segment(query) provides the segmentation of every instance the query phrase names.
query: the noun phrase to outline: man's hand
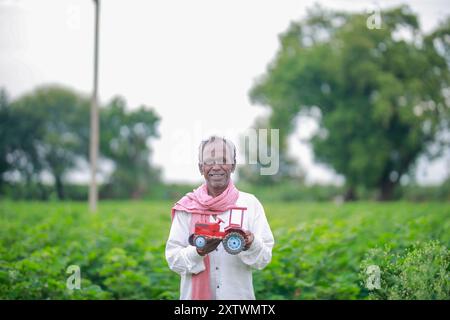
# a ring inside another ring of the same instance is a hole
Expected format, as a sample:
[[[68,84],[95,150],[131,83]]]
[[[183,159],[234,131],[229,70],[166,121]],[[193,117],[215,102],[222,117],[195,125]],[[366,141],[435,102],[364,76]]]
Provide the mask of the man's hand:
[[[254,236],[252,232],[247,230],[246,232],[245,230],[245,237],[244,235],[246,246],[245,244],[244,250],[248,250],[252,244],[254,240]]]
[[[214,250],[215,250],[222,240],[221,238],[217,237],[205,237],[206,239],[206,244],[202,249],[198,249],[197,247],[197,253],[198,251],[199,255],[203,256],[209,253]]]

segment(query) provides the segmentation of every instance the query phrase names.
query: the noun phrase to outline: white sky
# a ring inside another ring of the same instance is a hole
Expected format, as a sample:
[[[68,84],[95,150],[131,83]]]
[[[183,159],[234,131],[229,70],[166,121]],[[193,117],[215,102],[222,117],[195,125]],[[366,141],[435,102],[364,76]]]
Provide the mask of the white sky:
[[[115,95],[121,94],[133,108],[142,104],[153,106],[162,119],[159,129],[162,138],[153,142],[154,162],[163,168],[165,181],[201,182],[195,163],[198,142],[210,134],[225,135],[237,143],[239,134],[252,125],[256,116],[265,114],[266,109],[249,104],[248,92],[255,78],[263,73],[278,49],[278,34],[286,29],[290,21],[304,16],[306,8],[318,1],[276,0],[184,0],[147,1],[103,0],[101,9],[99,97],[104,103]],[[0,85],[6,88],[13,98],[41,84],[60,83],[89,94],[92,88],[93,44],[93,0],[0,0]],[[317,2],[328,8],[352,10],[365,10],[407,3],[418,13],[424,30],[429,31],[450,12],[450,8],[445,0],[382,1],[327,0]],[[310,148],[297,138],[307,136],[314,128],[314,122],[301,122],[297,131],[290,140],[291,153],[299,159],[307,173],[307,180],[311,182],[338,182],[343,180],[324,167],[314,164]],[[421,160],[418,170],[418,181],[427,184],[438,183],[450,174],[450,154],[445,158],[429,163]],[[88,170],[71,175],[76,180],[87,180]]]

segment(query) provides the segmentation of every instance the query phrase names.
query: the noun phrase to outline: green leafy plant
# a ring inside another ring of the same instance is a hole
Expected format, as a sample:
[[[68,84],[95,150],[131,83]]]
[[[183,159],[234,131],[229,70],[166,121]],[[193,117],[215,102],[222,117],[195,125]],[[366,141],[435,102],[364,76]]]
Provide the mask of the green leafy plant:
[[[275,238],[272,261],[266,268],[253,274],[256,299],[450,299],[448,279],[448,245],[450,241],[450,208],[444,203],[348,203],[344,204],[293,202],[263,202],[265,210]],[[0,299],[179,299],[179,276],[168,268],[164,255],[164,250],[170,227],[170,202],[101,201],[97,215],[89,214],[86,203],[66,202],[22,202],[0,201]],[[381,272],[381,291],[368,291],[360,274],[364,267],[371,264],[378,265]],[[71,264],[80,267],[81,289],[68,289],[66,285],[70,274],[66,271]]]
[[[380,288],[371,290],[369,296],[372,299],[418,299],[422,300],[437,299],[450,299],[450,253],[448,249],[437,241],[431,241],[423,243],[417,243],[409,248],[400,251],[387,247],[383,249],[371,249],[362,263],[361,277],[364,282],[368,275],[364,271],[371,265],[375,265],[379,267],[381,272],[380,277]]]

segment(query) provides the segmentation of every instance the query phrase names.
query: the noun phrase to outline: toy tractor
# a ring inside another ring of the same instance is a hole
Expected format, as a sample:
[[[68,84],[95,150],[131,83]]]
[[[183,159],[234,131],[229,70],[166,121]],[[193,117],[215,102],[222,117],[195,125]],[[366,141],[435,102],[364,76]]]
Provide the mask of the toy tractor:
[[[220,231],[220,224],[224,222],[221,218],[217,218],[218,222],[206,223],[196,223],[194,233],[189,238],[189,243],[195,246],[199,249],[202,249],[206,244],[206,237],[215,237],[222,238],[222,243],[225,249],[230,254],[235,255],[246,249],[245,248],[245,234],[242,227],[244,212],[247,208],[243,207],[235,207],[230,209],[229,224],[223,231]],[[240,224],[232,223],[232,218],[233,210],[241,210],[241,219]]]

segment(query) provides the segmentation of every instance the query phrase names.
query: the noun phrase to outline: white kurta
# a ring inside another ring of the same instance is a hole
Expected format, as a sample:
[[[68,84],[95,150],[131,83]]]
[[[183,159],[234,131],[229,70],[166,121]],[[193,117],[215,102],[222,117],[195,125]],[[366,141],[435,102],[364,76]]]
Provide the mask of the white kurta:
[[[222,300],[226,299],[239,300],[237,299],[250,300],[255,299],[252,280],[252,269],[263,269],[271,260],[274,239],[263,208],[260,202],[254,195],[240,191],[236,206],[247,207],[243,221],[243,228],[254,233],[254,240],[250,248],[235,255],[227,254],[221,242],[215,251],[209,252],[210,262],[210,280],[212,299]],[[166,246],[165,256],[170,269],[181,275],[180,299],[185,300],[191,299],[191,276],[205,270],[204,258],[197,253],[196,248],[188,243],[191,214],[183,211],[176,211]],[[225,221],[221,225],[221,230],[229,224],[229,211],[216,215]],[[214,218],[210,215],[210,221],[215,222]]]

